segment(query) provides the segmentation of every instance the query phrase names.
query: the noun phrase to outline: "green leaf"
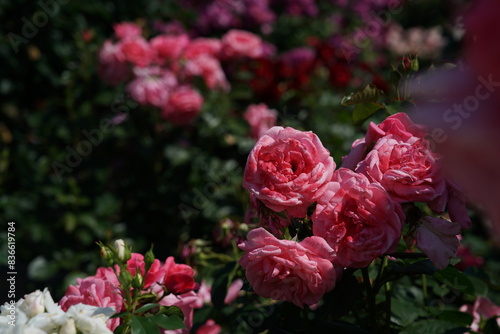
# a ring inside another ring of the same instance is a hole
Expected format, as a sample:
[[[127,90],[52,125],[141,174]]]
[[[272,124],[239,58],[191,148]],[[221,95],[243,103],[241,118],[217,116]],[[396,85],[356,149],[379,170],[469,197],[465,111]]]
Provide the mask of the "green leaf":
[[[498,317],[491,317],[486,323],[484,327],[483,332],[485,334],[500,334],[500,329],[498,325],[497,320]]]
[[[380,92],[376,86],[372,84],[368,84],[363,90],[352,93],[348,96],[344,97],[341,102],[341,105],[345,106],[354,105],[361,103],[376,102],[380,97]]]
[[[370,103],[360,103],[356,105],[353,111],[353,122],[356,123],[361,123],[367,119],[371,116],[377,111],[384,108],[382,106],[378,104],[373,102],[368,102]]]
[[[455,334],[464,333],[468,331],[468,329],[464,327],[458,327],[455,323],[447,321],[434,319],[430,319],[426,320],[422,320],[414,322],[410,325],[405,328],[400,334],[420,334],[424,333],[443,334]]]
[[[164,314],[159,314],[148,318],[150,319],[159,326],[164,329],[170,330],[181,329],[185,329],[186,327],[182,318],[176,315],[168,316]]]
[[[157,303],[149,303],[142,306],[133,312],[134,314],[138,314],[144,312],[145,312],[155,307],[159,306],[159,304]]]
[[[470,314],[458,311],[448,310],[444,310],[438,315],[438,319],[452,322],[460,326],[464,326],[465,327],[469,326],[472,322],[474,317]]]
[[[473,295],[475,294],[475,289],[472,283],[465,274],[452,267],[447,267],[447,268],[435,272],[434,277],[439,281],[461,292],[467,293]]]
[[[427,314],[420,306],[415,303],[410,302],[403,300],[393,298],[391,302],[391,309],[393,316],[392,320],[399,325],[404,327],[414,322],[418,318]]]
[[[184,317],[184,315],[181,309],[177,306],[160,306],[160,310],[159,310],[158,314],[162,314],[168,316],[177,316],[181,318],[182,320]]]
[[[151,317],[147,318],[138,316],[133,316],[132,315],[130,324],[131,326],[132,334],[159,334],[160,330],[158,326],[151,320]]]

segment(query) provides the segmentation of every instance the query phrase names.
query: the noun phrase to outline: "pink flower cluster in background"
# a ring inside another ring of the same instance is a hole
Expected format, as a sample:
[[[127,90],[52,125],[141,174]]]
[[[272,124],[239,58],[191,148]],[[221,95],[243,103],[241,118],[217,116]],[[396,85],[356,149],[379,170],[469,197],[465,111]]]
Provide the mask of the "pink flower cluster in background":
[[[160,109],[163,118],[177,125],[187,125],[191,123],[201,110],[203,105],[203,97],[193,86],[192,78],[201,77],[209,90],[220,90],[226,92],[230,91],[230,85],[223,70],[221,61],[228,62],[243,58],[254,58],[259,57],[267,51],[260,37],[250,32],[239,30],[230,30],[219,39],[211,38],[190,38],[184,31],[177,34],[162,34],[147,40],[142,36],[142,28],[132,23],[125,22],[114,25],[116,41],[106,40],[99,53],[99,73],[103,81],[111,85],[126,84],[126,89],[130,96],[140,104]]]
[[[250,193],[251,206],[248,217],[260,219],[260,227],[251,231],[239,247],[246,252],[239,262],[246,270],[246,276],[256,293],[264,297],[293,302],[300,307],[316,305],[325,293],[334,288],[336,279],[344,268],[360,268],[368,266],[377,257],[395,252],[400,244],[404,223],[411,224],[405,238],[410,248],[414,245],[424,252],[438,269],[446,267],[457,252],[461,229],[470,227],[470,220],[467,214],[463,192],[443,175],[439,155],[432,152],[423,127],[413,123],[405,113],[391,115],[379,125],[371,123],[365,137],[354,142],[351,153],[344,158],[343,168],[335,170],[336,164],[315,133],[298,131],[292,128],[272,127],[261,136],[250,153],[246,164],[243,185]],[[436,216],[422,212],[407,222],[404,208],[416,208],[412,202],[426,203]],[[292,235],[283,231],[300,225],[308,231],[305,236]],[[451,221],[440,216],[448,211]]]

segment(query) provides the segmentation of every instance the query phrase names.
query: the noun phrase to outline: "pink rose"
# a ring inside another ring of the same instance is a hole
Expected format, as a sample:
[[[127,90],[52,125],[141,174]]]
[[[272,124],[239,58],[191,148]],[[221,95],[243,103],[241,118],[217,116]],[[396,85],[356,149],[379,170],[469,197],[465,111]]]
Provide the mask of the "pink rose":
[[[139,67],[145,67],[149,65],[152,61],[155,56],[154,51],[149,44],[144,38],[140,37],[125,39],[119,42],[120,48],[122,53],[126,60],[135,65]]]
[[[195,272],[190,266],[183,264],[176,264],[173,257],[168,257],[165,263],[161,269],[164,273],[164,283],[169,292],[177,295],[185,293],[194,290],[199,286],[195,283],[194,278]]]
[[[212,319],[208,319],[205,324],[200,327],[199,328],[196,332],[196,334],[219,334],[221,331],[221,326],[215,323]]]
[[[421,225],[417,228],[416,245],[422,252],[426,254],[437,269],[444,269],[449,263],[451,258],[455,256],[460,243],[457,236],[461,231],[460,225],[457,223],[451,222],[442,218],[426,216],[423,220]]]
[[[251,128],[251,138],[257,139],[261,137],[267,130],[276,125],[277,115],[278,117],[278,112],[273,109],[269,109],[265,104],[261,103],[262,104],[255,104],[249,105],[243,115],[244,119],[248,122]]]
[[[196,116],[200,113],[203,103],[203,97],[195,90],[189,86],[185,85],[178,87],[172,91],[170,98],[163,108],[162,113],[162,117],[176,125],[187,125],[191,123]]]
[[[149,105],[158,107],[162,107],[168,100],[170,91],[172,91],[177,85],[177,80],[173,73],[165,69],[161,69],[155,65],[151,67],[139,68],[137,67],[134,69],[135,79],[127,85],[127,90],[133,99],[142,105]]]
[[[222,43],[220,40],[212,38],[198,38],[191,41],[187,46],[184,51],[183,56],[188,59],[196,58],[203,55],[210,56],[216,58],[218,57],[222,47]]]
[[[184,34],[176,36],[162,35],[155,37],[150,40],[150,44],[153,50],[155,50],[158,58],[157,61],[159,64],[163,64],[167,60],[171,62],[177,60],[181,55],[186,47],[189,43],[189,37]]]
[[[193,321],[194,309],[201,308],[203,304],[200,302],[200,298],[195,292],[191,291],[190,292],[184,293],[180,295],[169,294],[161,299],[158,303],[165,306],[178,306],[182,310],[184,317],[184,323],[187,329],[167,330],[162,330],[162,334],[189,334],[192,326],[193,326]]]
[[[460,311],[473,315],[473,321],[470,327],[472,331],[479,332],[480,328],[481,321],[486,320],[490,318],[500,316],[500,307],[491,302],[487,297],[477,297],[473,305],[463,305],[460,309]],[[496,321],[498,326],[500,326],[500,318],[497,318]]]
[[[121,23],[115,24],[113,27],[116,37],[119,39],[133,38],[141,36],[142,32],[142,28],[135,24],[130,22],[123,22]]]
[[[262,55],[262,45],[263,43],[260,37],[254,34],[247,31],[233,29],[226,33],[222,38],[222,53],[224,57],[230,59],[234,58],[243,57],[256,58]]]
[[[235,281],[231,283],[230,287],[229,287],[226,295],[224,301],[225,304],[228,305],[232,304],[236,299],[238,296],[244,283],[242,279],[236,279]]]
[[[262,228],[258,228],[251,231],[247,236],[248,240],[237,246],[246,252],[238,262],[246,269],[246,276],[256,293],[263,297],[272,299],[289,301],[302,308],[304,304],[312,306],[318,303],[325,293],[333,289],[335,285],[337,274],[331,262],[334,257],[334,252],[322,238],[313,236],[304,239],[301,243],[288,240],[279,240]]]
[[[351,151],[348,155],[343,157],[342,167],[348,168],[352,170],[356,169],[357,164],[365,158],[369,147],[378,140],[383,137],[391,134],[396,135],[404,141],[406,141],[413,137],[424,138],[426,134],[424,127],[413,123],[407,114],[403,113],[397,113],[386,118],[384,121],[377,125],[371,121],[370,123],[365,137],[357,140],[353,143]]]
[[[249,155],[244,174],[243,186],[249,191],[251,195],[262,201],[267,207],[277,212],[285,210],[292,216],[303,217],[307,214],[307,208],[321,196],[325,186],[330,180],[336,165],[328,150],[324,148],[318,137],[313,132],[302,132],[289,127],[285,128],[276,126],[267,131],[257,142]]]
[[[185,67],[185,71],[188,76],[202,76],[208,88],[213,89],[219,88],[227,92],[230,90],[230,85],[226,77],[219,61],[215,58],[211,56],[207,55],[201,55],[187,61]]]
[[[412,137],[406,141],[396,135],[392,135],[385,136],[377,141],[371,152],[366,156],[365,160],[359,163],[356,171],[367,175],[369,179],[375,182],[379,182],[396,201],[400,202],[429,202],[441,195],[446,191],[446,184],[439,161],[439,156],[431,152],[428,141],[417,137]]]
[[[103,81],[109,84],[114,86],[119,84],[127,80],[131,72],[130,67],[127,63],[119,45],[113,44],[110,40],[106,40],[101,48],[99,52],[99,66],[98,71],[99,75]]]
[[[100,278],[92,277],[88,277],[83,279],[77,279],[77,285],[68,287],[64,296],[58,303],[65,312],[72,306],[80,303],[93,306],[104,307],[112,307],[118,312],[122,311],[123,300],[117,287],[109,281]],[[107,320],[107,326],[112,332],[120,323],[120,319],[117,318]]]
[[[367,177],[362,174],[357,173],[345,168],[340,168],[334,174],[331,182],[322,196],[318,201],[313,217],[313,234],[325,239],[335,252],[334,264],[344,267],[353,267],[358,268],[367,266],[378,256],[394,251],[400,239],[402,229],[405,219],[401,206],[393,201],[381,185],[377,183],[370,183]]]
[[[160,261],[157,259],[154,260],[145,278],[145,268],[144,255],[136,253],[132,253],[130,258],[127,262],[127,269],[133,277],[138,271],[144,278],[144,287],[146,290],[152,287],[156,290],[158,290],[158,286],[153,286],[158,283],[161,284],[163,283],[163,279],[165,275],[165,271],[162,267]]]

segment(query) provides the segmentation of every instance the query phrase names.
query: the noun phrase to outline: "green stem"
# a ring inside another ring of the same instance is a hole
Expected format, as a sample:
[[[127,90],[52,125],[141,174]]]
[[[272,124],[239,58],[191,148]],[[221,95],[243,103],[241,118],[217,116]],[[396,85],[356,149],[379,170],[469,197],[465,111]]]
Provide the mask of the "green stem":
[[[391,320],[391,316],[392,312],[391,307],[392,291],[390,282],[386,282],[385,285],[385,295],[386,299],[385,303],[386,311],[386,332],[388,333],[390,332]]]
[[[427,282],[426,275],[424,274],[422,274],[422,285],[423,295],[424,301],[427,301],[428,299]]]
[[[365,286],[368,302],[368,306],[370,321],[369,321],[371,329],[374,329],[376,321],[375,316],[375,298],[370,280],[369,274],[368,271],[368,267],[366,267],[361,269],[363,277],[363,282]]]

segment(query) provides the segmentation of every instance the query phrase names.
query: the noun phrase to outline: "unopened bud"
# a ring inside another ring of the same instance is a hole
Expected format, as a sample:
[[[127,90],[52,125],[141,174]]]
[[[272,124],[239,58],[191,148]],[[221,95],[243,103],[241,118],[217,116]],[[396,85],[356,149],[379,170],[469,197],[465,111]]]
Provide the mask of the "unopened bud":
[[[123,239],[118,239],[114,241],[114,246],[116,250],[118,258],[122,261],[126,260],[125,259],[125,252],[126,248],[125,243]]]
[[[138,272],[137,272],[133,279],[132,284],[132,286],[136,289],[140,289],[142,288],[143,280],[143,276]]]

